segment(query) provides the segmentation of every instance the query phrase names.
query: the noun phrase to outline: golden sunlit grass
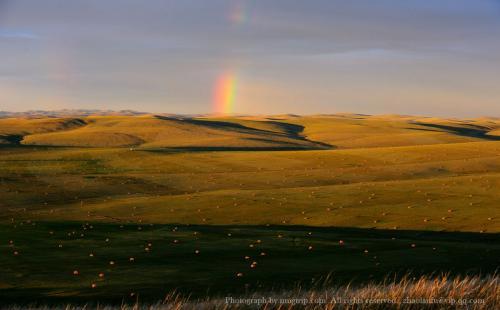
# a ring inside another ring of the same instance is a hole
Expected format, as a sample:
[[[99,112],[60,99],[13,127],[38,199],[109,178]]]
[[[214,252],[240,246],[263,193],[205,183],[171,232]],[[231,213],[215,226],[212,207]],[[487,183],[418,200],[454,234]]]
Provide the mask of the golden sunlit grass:
[[[7,118],[5,119],[0,119],[0,135],[20,135],[22,136],[34,134],[67,130],[74,129],[87,125],[81,118],[37,118],[33,119],[19,118]]]
[[[21,309],[85,309],[98,307],[98,309],[120,309],[124,310],[141,309],[204,309],[208,310],[217,309],[315,309],[403,309],[467,309],[484,310],[497,309],[500,305],[500,296],[499,277],[495,275],[482,278],[477,276],[453,277],[443,276],[423,276],[416,279],[408,276],[398,280],[381,283],[371,283],[360,287],[355,285],[339,286],[331,286],[322,284],[312,289],[303,289],[299,287],[293,290],[247,293],[246,295],[218,297],[209,297],[197,300],[184,297],[174,291],[166,295],[164,299],[156,303],[150,304],[140,302],[140,296],[136,296],[136,303],[124,304],[120,306],[94,305],[75,305],[67,304],[59,306],[10,306],[4,309],[14,310]],[[243,273],[238,273],[237,277],[242,277]],[[98,287],[93,283],[92,288]]]
[[[146,148],[175,147],[180,148],[197,147],[232,148],[298,148],[311,149],[320,147],[320,145],[305,140],[282,131],[271,130],[280,126],[265,126],[247,127],[233,123],[197,120],[183,120],[146,115],[133,117],[119,116],[96,116],[84,118],[86,125],[78,128],[67,128],[73,130],[53,130],[49,132],[34,133],[24,136],[22,143],[28,145],[76,146],[85,147],[117,147],[130,146]],[[0,119],[0,129],[3,123]]]
[[[496,129],[496,130],[489,131],[488,134],[488,135],[493,136],[500,137],[500,129]]]
[[[0,189],[2,196],[9,201],[9,206],[0,216],[4,219],[35,218],[49,220],[141,221],[162,223],[223,224],[294,224],[318,226],[346,226],[407,229],[446,230],[495,232],[500,231],[495,202],[499,200],[500,173],[500,143],[495,141],[483,142],[343,150],[263,152],[190,152],[182,153],[131,151],[122,148],[110,149],[59,148],[40,151],[28,149],[5,149],[0,156],[6,165],[0,166],[0,172],[8,181]]]
[[[480,141],[484,138],[494,138],[500,127],[500,121],[495,119],[453,120],[446,119],[388,115],[382,116],[348,115],[337,115],[297,117],[287,116],[237,117],[180,119],[161,117],[152,115],[130,116],[92,116],[77,118],[23,119],[0,119],[0,143],[8,143],[8,136],[20,136],[23,144],[36,145],[95,147],[118,147],[129,146],[147,148],[181,147],[186,148],[261,148],[288,149],[292,148],[313,149],[332,147],[339,148],[361,148],[469,142]]]

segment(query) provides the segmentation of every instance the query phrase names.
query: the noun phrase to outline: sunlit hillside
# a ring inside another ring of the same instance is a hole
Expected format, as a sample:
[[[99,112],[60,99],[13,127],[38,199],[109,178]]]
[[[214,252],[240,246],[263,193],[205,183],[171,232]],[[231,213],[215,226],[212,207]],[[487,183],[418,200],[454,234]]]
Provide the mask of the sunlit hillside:
[[[133,116],[90,116],[75,118],[12,118],[0,119],[0,143],[5,144],[41,145],[50,146],[168,148],[217,149],[306,149],[351,148],[420,145],[496,140],[500,121],[491,119],[465,120],[452,120],[404,116],[371,116],[346,114],[348,115],[315,116],[235,117],[215,118],[211,117],[193,118],[178,118],[149,115]]]
[[[3,136],[3,141],[9,141],[9,137],[19,136],[23,139],[19,143],[26,145],[70,146],[91,147],[117,147],[128,146],[151,148],[165,147],[174,148],[201,148],[205,147],[218,148],[255,148],[270,149],[275,148],[304,149],[325,148],[326,146],[306,140],[300,133],[301,127],[283,123],[267,123],[262,126],[249,127],[229,122],[208,121],[197,119],[180,119],[157,116],[137,116],[133,117],[117,116],[95,116],[75,119],[6,119],[0,120],[0,132]],[[73,124],[78,126],[69,126]]]

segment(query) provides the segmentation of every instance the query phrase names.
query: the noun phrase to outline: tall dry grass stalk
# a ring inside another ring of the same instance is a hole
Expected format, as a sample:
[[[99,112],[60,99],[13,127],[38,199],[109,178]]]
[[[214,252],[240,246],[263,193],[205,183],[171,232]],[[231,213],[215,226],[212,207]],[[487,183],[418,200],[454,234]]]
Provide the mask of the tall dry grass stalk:
[[[269,292],[257,292],[243,296],[232,296],[192,300],[174,292],[167,295],[162,301],[155,304],[145,304],[137,303],[132,305],[108,306],[79,306],[67,305],[59,307],[30,307],[8,306],[8,310],[27,309],[35,310],[63,309],[72,310],[83,309],[120,310],[160,309],[164,310],[183,309],[191,310],[234,309],[365,309],[479,309],[483,310],[500,309],[500,297],[499,278],[496,274],[485,277],[471,276],[459,276],[451,278],[445,274],[440,276],[423,276],[417,279],[407,276],[400,280],[386,281],[382,283],[372,283],[361,286],[354,286],[350,285],[331,287],[327,285],[307,290],[298,287],[294,290],[288,290]]]

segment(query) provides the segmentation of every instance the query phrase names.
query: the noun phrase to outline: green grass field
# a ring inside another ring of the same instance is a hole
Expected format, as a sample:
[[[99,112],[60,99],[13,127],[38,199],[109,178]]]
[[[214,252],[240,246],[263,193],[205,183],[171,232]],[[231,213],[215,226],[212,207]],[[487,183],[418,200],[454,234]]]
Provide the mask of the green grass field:
[[[491,274],[498,268],[500,253],[500,155],[499,120],[492,118],[469,120],[451,120],[415,117],[346,115],[302,117],[285,116],[179,119],[149,116],[24,119],[0,119],[0,299],[11,302],[116,301],[142,298],[156,301],[174,289],[195,296],[234,294],[279,287],[305,286],[330,273],[336,283],[365,282],[395,275],[446,272],[475,275]]]

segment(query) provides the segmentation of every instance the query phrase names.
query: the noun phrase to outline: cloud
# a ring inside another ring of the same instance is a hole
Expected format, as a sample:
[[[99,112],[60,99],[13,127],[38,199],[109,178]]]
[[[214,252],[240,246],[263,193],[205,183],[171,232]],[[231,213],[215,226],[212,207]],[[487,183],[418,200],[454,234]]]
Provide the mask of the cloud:
[[[394,102],[394,109],[421,114],[432,114],[434,106],[442,104],[454,112],[454,102],[470,102],[483,114],[499,114],[500,105],[492,103],[500,96],[498,72],[500,68],[500,2],[496,0],[349,0],[213,0],[209,1],[189,0],[176,1],[98,0],[74,1],[48,0],[0,0],[0,76],[4,85],[7,81],[26,96],[26,109],[37,107],[38,97],[53,93],[65,93],[75,104],[89,102],[100,107],[134,108],[133,103],[138,102],[147,110],[191,113],[204,112],[211,108],[213,81],[221,72],[236,68],[241,76],[239,110],[250,113],[254,107],[256,113],[314,110],[318,112],[352,107],[360,112],[386,111],[388,104]],[[246,17],[235,23],[229,18],[234,11],[234,3],[241,3],[239,15]]]
[[[0,38],[15,39],[24,39],[33,40],[38,39],[41,37],[33,32],[25,30],[7,29],[0,29]]]

